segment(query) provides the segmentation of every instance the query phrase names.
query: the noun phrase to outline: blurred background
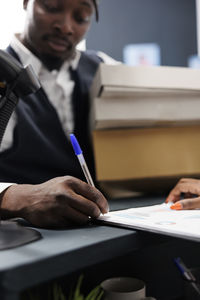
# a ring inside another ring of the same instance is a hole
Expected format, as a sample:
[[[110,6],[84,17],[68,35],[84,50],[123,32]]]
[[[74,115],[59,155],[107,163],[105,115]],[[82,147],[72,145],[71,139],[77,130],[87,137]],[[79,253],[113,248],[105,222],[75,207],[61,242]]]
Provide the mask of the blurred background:
[[[197,53],[196,14],[196,5],[195,0],[109,0],[100,0],[100,19],[98,24],[94,23],[87,37],[87,47],[92,49],[101,50],[118,60],[123,60],[123,50],[126,45],[135,44],[156,44],[160,49],[160,61],[161,65],[180,66],[187,66],[189,57]]]

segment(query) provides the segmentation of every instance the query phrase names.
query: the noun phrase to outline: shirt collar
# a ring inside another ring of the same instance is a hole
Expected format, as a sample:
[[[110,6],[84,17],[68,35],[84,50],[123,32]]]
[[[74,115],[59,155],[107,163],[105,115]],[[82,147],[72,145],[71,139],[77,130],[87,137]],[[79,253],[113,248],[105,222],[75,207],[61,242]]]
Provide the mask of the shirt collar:
[[[20,42],[19,38],[19,34],[15,34],[12,39],[10,44],[13,49],[15,50],[19,57],[23,65],[26,66],[30,64],[31,64],[37,76],[39,77],[39,75],[42,69],[45,68],[41,61],[27,48]],[[80,59],[81,53],[79,50],[76,50],[75,57],[69,61],[65,61],[62,66],[60,70],[57,72],[59,72],[64,69],[67,70],[70,66],[74,71],[77,67]]]

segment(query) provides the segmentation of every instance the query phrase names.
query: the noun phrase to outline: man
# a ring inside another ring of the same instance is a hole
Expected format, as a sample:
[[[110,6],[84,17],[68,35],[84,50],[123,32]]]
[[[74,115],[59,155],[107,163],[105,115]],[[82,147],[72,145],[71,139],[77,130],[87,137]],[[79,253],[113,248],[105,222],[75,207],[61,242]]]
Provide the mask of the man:
[[[200,179],[182,178],[171,191],[168,196],[166,200],[167,204],[168,202],[172,202],[174,203],[171,207],[171,208],[176,210],[189,209],[195,209],[200,208]],[[183,195],[184,199],[181,199]]]
[[[94,177],[94,168],[88,127],[89,111],[89,89],[95,73],[102,59],[94,53],[81,53],[76,50],[76,46],[83,38],[90,26],[92,17],[95,11],[98,18],[98,12],[96,0],[24,0],[24,8],[26,12],[26,20],[23,32],[15,37],[7,51],[25,65],[31,63],[41,82],[43,88],[35,94],[20,100],[15,113],[10,121],[3,140],[0,158],[0,181],[5,183],[1,190],[1,214],[3,218],[14,217],[23,217],[34,225],[44,227],[51,226],[65,226],[72,223],[86,223],[89,217],[96,217],[101,213],[106,213],[108,209],[107,201],[99,191],[81,180],[85,180],[68,138],[70,132],[74,132],[79,141],[84,153],[88,165]],[[10,185],[5,182],[16,182],[18,185]]]

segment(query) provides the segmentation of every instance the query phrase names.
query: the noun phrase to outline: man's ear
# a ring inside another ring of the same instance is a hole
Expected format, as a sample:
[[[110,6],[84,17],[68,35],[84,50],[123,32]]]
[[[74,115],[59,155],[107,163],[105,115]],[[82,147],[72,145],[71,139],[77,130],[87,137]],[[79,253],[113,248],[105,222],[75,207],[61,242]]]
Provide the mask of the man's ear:
[[[23,8],[26,9],[28,4],[29,0],[23,0]]]

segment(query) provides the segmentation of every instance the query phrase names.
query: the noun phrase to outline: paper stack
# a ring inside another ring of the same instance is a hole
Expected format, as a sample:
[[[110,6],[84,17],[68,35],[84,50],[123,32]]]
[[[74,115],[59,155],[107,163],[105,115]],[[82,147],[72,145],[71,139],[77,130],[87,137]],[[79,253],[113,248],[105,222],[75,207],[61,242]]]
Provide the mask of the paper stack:
[[[96,167],[97,180],[102,183],[121,184],[128,184],[132,189],[144,191],[147,187],[155,189],[159,186],[168,190],[181,176],[200,176],[200,70],[177,67],[132,67],[124,65],[111,65],[101,64],[94,79],[91,91],[92,108],[91,121]]]

